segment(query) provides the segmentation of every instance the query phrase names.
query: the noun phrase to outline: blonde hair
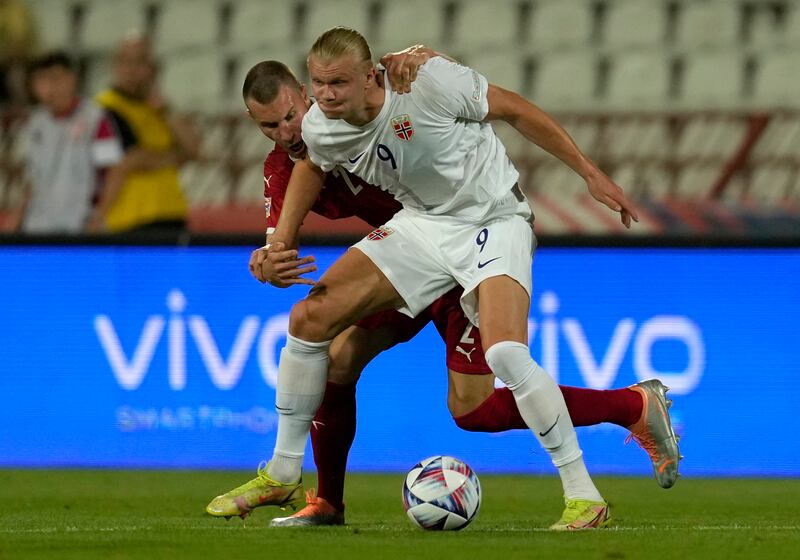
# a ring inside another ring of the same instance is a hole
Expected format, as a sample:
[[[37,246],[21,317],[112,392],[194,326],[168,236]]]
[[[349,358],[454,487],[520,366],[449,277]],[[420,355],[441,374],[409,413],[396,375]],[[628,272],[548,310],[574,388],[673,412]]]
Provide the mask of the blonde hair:
[[[357,31],[353,29],[339,26],[328,30],[318,37],[312,46],[309,52],[309,57],[313,56],[323,61],[329,61],[347,55],[353,54],[362,62],[366,62],[372,65],[372,58],[369,46],[365,38]]]

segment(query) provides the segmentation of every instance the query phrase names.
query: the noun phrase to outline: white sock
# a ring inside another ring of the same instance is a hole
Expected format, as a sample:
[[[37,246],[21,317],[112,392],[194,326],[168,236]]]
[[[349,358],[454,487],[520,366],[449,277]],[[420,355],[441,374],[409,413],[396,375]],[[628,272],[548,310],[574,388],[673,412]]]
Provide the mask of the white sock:
[[[302,464],[312,420],[321,403],[325,390],[328,366],[328,350],[331,342],[309,342],[287,335],[287,343],[281,353],[276,391],[276,410],[278,414],[278,427],[274,453],[268,469],[268,475],[278,482],[289,483],[297,481],[300,477]]]
[[[554,380],[533,360],[526,345],[512,341],[500,341],[485,351],[485,357],[494,374],[505,383],[513,393],[521,416],[550,456],[554,464],[559,470],[566,497],[602,501],[601,496],[594,485],[585,467],[575,431],[562,394]]]

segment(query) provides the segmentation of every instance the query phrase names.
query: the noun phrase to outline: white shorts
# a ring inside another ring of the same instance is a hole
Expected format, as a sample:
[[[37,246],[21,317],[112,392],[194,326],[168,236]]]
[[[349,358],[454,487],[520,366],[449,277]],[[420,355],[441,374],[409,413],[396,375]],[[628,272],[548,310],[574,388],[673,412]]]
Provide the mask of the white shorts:
[[[457,284],[465,289],[460,303],[466,315],[474,325],[478,326],[477,287],[485,279],[506,274],[522,285],[530,297],[532,285],[532,259],[536,244],[530,220],[531,216],[527,202],[521,202],[515,212],[488,218],[480,223],[468,223],[449,216],[420,214],[409,210],[402,210],[383,226],[373,231],[353,246],[368,256],[384,274],[403,298],[405,305],[398,311],[414,317]]]

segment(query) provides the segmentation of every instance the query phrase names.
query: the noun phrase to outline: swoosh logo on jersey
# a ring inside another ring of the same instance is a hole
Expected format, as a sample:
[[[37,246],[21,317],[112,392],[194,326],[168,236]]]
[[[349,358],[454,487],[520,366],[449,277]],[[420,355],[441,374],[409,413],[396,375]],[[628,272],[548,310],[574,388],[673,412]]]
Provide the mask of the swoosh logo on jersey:
[[[366,152],[365,150],[364,152],[363,152],[354,158],[348,158],[348,161],[352,164],[356,164],[359,160]]]
[[[492,262],[502,258],[502,256],[499,256],[482,263],[480,262],[479,261],[477,266],[480,270],[486,266]]]

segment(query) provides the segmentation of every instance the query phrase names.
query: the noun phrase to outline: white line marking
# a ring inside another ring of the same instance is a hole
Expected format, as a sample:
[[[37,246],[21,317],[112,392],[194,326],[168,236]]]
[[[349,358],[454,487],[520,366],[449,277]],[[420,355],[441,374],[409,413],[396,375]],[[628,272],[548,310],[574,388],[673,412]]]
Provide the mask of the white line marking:
[[[20,529],[4,528],[0,529],[0,534],[44,534],[67,533],[118,532],[131,532],[148,531],[168,528],[181,531],[233,530],[240,526],[248,529],[248,524],[242,524],[234,525],[232,520],[231,524],[219,525],[220,524],[183,526],[176,526],[168,524],[155,526],[126,526],[87,528],[72,526],[57,528],[38,528]],[[800,525],[771,526],[767,525],[748,525],[732,524],[730,525],[688,526],[668,526],[620,527],[613,526],[602,529],[601,532],[624,532],[705,531],[749,531],[760,530],[783,531],[800,531]],[[517,527],[502,528],[491,527],[487,528],[476,528],[471,532],[495,533],[554,532],[546,528],[540,527],[523,528]],[[344,529],[357,529],[361,531],[367,530],[389,532],[405,532],[408,527],[382,525],[378,526],[362,525],[348,525]],[[264,523],[256,524],[251,522],[249,526],[260,530],[265,528],[266,518]]]

